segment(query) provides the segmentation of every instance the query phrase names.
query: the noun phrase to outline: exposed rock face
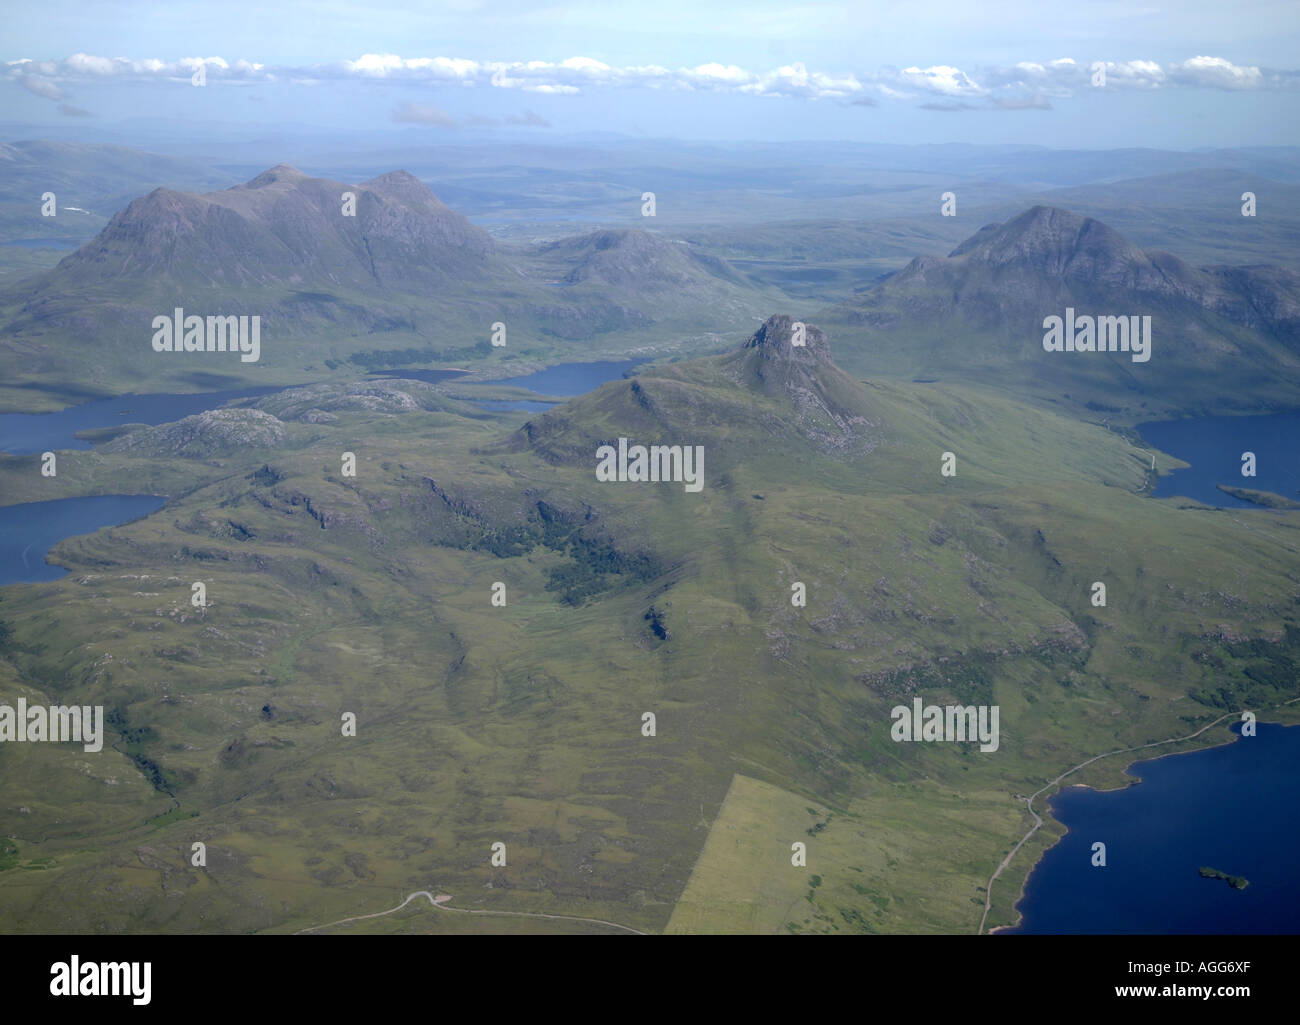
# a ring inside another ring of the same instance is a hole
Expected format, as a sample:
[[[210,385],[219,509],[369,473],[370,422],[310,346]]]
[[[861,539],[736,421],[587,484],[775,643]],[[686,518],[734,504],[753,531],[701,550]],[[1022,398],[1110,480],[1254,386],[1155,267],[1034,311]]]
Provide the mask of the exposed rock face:
[[[817,326],[804,323],[802,333],[804,345],[795,345],[796,332],[795,324],[802,323],[785,314],[778,314],[770,317],[743,346],[742,352],[756,356],[764,363],[779,368],[782,374],[798,372],[815,374],[828,365],[832,365],[830,346],[826,334]]]
[[[277,417],[257,409],[216,409],[189,416],[173,423],[139,429],[115,439],[103,447],[106,452],[140,451],[191,458],[208,458],[242,450],[271,448],[282,445],[286,437],[286,427]]]
[[[771,397],[787,399],[793,408],[799,432],[825,450],[846,450],[859,447],[869,429],[880,425],[867,415],[869,405],[861,386],[834,364],[827,335],[817,326],[797,321],[781,313],[768,318],[740,350],[724,360],[724,372],[739,384]],[[795,345],[797,324],[802,324],[803,345]]]
[[[704,445],[722,463],[774,445],[790,445],[791,451],[840,457],[863,454],[878,445],[883,425],[865,388],[833,363],[826,335],[816,325],[804,324],[804,345],[794,345],[796,320],[786,314],[770,317],[741,348],[723,356],[651,368],[628,380],[608,383],[590,394],[526,422],[512,437],[508,447],[530,450],[552,463],[578,463],[590,461],[597,445],[614,444],[621,435],[643,443]]]
[[[257,409],[267,411],[284,421],[331,422],[338,418],[332,414],[345,411],[363,411],[394,414],[443,408],[448,400],[431,384],[415,380],[400,380],[380,379],[371,381],[328,383],[288,389],[258,399],[255,404]]]

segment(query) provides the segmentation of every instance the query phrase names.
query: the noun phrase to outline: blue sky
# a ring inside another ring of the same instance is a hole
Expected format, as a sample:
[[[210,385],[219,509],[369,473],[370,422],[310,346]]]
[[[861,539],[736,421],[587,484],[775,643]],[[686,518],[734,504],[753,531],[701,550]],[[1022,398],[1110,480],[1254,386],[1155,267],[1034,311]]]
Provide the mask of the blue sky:
[[[1300,143],[1295,112],[1300,91],[1300,3],[1286,2],[1000,2],[772,3],[765,0],[545,3],[494,0],[423,3],[188,2],[140,3],[51,0],[6,17],[1,86],[10,123],[108,128],[121,119],[146,116],[195,122],[300,123],[340,128],[419,127],[433,138],[464,139],[501,131],[540,136],[592,131],[697,139],[846,139],[855,141],[1037,143],[1062,147],[1279,145]],[[198,62],[204,62],[205,87],[189,84]],[[1105,66],[1105,85],[1094,84],[1098,62]]]

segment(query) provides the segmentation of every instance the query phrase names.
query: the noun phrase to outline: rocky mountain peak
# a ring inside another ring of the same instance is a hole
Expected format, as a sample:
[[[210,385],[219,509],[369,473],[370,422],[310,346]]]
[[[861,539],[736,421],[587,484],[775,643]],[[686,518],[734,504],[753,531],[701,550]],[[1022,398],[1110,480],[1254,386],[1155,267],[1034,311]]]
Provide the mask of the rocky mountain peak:
[[[766,361],[780,363],[803,364],[830,363],[831,359],[829,342],[824,332],[815,325],[805,323],[785,314],[776,314],[768,318],[742,347],[746,350],[756,350],[756,355]],[[795,344],[798,340],[795,324],[802,326],[803,345]]]
[[[1060,275],[1071,269],[1092,268],[1109,268],[1139,261],[1142,255],[1118,233],[1097,220],[1054,207],[1038,205],[1001,224],[987,225],[956,248],[950,255],[997,267],[1009,265],[1030,266],[1048,275]]]
[[[280,183],[294,185],[306,179],[307,175],[288,164],[278,164],[263,172],[243,185],[235,188],[248,189],[260,189]]]

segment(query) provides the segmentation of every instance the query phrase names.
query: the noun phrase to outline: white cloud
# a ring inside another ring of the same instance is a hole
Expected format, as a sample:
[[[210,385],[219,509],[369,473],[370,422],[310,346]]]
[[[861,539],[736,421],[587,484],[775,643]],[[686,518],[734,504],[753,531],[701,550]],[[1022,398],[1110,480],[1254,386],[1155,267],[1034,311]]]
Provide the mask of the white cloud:
[[[1258,67],[1241,67],[1221,58],[1198,56],[1179,64],[1170,65],[1170,77],[1192,84],[1227,89],[1244,89],[1257,88],[1262,84],[1263,74]]]
[[[900,74],[902,83],[948,96],[965,96],[980,95],[987,91],[958,68],[943,65],[922,69],[914,67],[905,69]]]
[[[848,72],[825,72],[796,61],[762,72],[716,61],[675,69],[658,65],[618,66],[580,55],[560,61],[488,62],[442,56],[409,58],[385,52],[322,65],[282,67],[241,59],[230,62],[220,57],[188,57],[170,61],[75,54],[57,61],[12,60],[0,66],[0,75],[38,95],[57,100],[62,94],[61,83],[73,81],[175,81],[189,78],[198,66],[205,66],[208,85],[275,83],[314,85],[343,80],[511,89],[548,95],[570,95],[589,90],[616,88],[672,89],[849,102],[875,98],[998,99],[1015,105],[1030,97],[1063,97],[1089,87],[1093,60],[1058,57],[1045,62],[1024,60],[1012,65],[964,69],[945,64]],[[1180,63],[1162,64],[1144,59],[1106,62],[1107,87],[1118,89],[1206,88],[1232,90],[1300,88],[1300,72],[1237,65],[1216,56],[1196,56]]]
[[[559,64],[560,68],[591,74],[596,77],[600,77],[605,73],[613,70],[610,66],[602,62],[583,57],[575,57],[567,59]]]

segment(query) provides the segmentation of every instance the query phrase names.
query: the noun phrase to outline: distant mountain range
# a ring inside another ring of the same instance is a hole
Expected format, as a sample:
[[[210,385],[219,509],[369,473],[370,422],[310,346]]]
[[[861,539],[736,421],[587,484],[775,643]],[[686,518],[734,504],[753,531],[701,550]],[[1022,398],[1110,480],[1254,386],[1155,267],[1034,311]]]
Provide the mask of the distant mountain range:
[[[394,172],[355,186],[310,177],[281,164],[236,187],[203,196],[159,188],[118,213],[94,241],[62,261],[47,280],[50,291],[86,284],[144,281],[173,288],[241,288],[286,285],[403,291],[434,287],[450,280],[482,278],[495,251],[487,234],[441,204],[425,186],[405,172]],[[355,210],[345,214],[346,196],[354,197]]]
[[[96,238],[47,271],[0,292],[0,364],[14,383],[122,392],[143,376],[157,389],[209,387],[251,379],[303,383],[349,362],[369,369],[520,355],[545,361],[609,351],[694,354],[719,348],[788,298],[696,246],[641,229],[605,229],[561,240],[523,244],[499,241],[449,208],[413,175],[397,170],[355,185],[306,175],[280,164],[241,185],[204,195],[159,188],[119,211]],[[1141,250],[1099,221],[1054,207],[1036,206],[1002,223],[986,225],[943,258],[923,257],[817,316],[836,331],[843,366],[857,375],[963,379],[1130,420],[1177,412],[1256,409],[1300,404],[1300,273],[1272,266],[1193,266],[1168,253]],[[252,369],[203,355],[160,361],[149,345],[151,319],[178,308],[201,315],[261,315],[262,360]],[[1151,361],[1135,364],[1126,353],[1045,352],[1045,319],[1072,311],[1081,317],[1151,317]],[[507,347],[494,351],[488,341],[495,322],[507,325]],[[817,250],[816,230],[810,226],[807,248]]]
[[[987,224],[944,258],[919,257],[872,288],[826,312],[825,320],[840,327],[852,369],[865,373],[967,379],[1052,400],[1091,403],[1093,408],[1136,416],[1161,411],[1217,408],[1241,410],[1300,403],[1300,274],[1277,267],[1193,267],[1171,254],[1140,250],[1101,222],[1053,207],[1037,206],[1001,224]],[[1153,338],[1150,360],[1139,364],[1122,352],[1045,352],[1045,319],[1064,316],[1069,308],[1081,316],[1151,316]]]
[[[723,331],[756,318],[778,293],[756,285],[723,261],[692,252],[689,246],[643,230],[605,230],[551,244],[502,244],[446,206],[417,178],[398,170],[356,185],[312,177],[280,164],[242,185],[202,195],[160,188],[130,203],[92,240],[45,273],[12,285],[1,297],[0,355],[22,356],[25,368],[88,385],[86,370],[108,390],[127,370],[163,381],[180,381],[186,375],[239,373],[225,364],[160,364],[149,346],[151,320],[176,308],[201,315],[261,315],[264,362],[301,380],[326,358],[380,367],[493,354],[488,339],[497,321],[507,327],[507,353],[517,355],[540,343],[584,342],[612,332],[633,334],[654,329],[670,334]]]
[[[233,176],[203,161],[179,159],[123,146],[85,144],[44,140],[30,140],[0,144],[0,241],[33,237],[83,239],[101,230],[113,214],[148,187],[170,181],[183,181],[211,189],[235,183]],[[42,215],[42,195],[53,192],[56,203],[54,216]]]

